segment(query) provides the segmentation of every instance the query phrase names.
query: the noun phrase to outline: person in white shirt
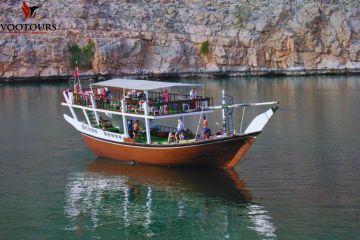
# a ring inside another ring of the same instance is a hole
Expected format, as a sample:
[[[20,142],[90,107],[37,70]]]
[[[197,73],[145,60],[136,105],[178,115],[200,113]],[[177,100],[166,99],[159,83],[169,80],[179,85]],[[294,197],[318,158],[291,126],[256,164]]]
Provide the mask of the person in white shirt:
[[[192,88],[190,92],[190,99],[196,99],[197,97],[197,93],[195,88]]]
[[[191,92],[190,90],[190,98],[189,105],[189,109],[195,109],[196,107],[196,103],[197,93],[195,88],[192,88]]]
[[[178,119],[178,123],[177,128],[175,135],[175,136],[177,143],[179,143],[180,137],[180,136],[185,130],[184,125],[181,120],[182,119]]]

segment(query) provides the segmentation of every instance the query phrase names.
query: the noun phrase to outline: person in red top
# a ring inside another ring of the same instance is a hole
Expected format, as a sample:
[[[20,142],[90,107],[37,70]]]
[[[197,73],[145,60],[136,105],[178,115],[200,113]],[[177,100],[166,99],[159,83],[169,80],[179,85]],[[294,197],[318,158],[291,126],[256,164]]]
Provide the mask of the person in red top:
[[[107,93],[105,88],[102,88],[101,91],[101,95],[100,93],[101,97],[105,98]]]
[[[162,98],[164,102],[164,114],[167,114],[168,112],[168,103],[170,100],[170,95],[168,91],[166,90],[168,89],[164,89],[163,93],[162,94]]]

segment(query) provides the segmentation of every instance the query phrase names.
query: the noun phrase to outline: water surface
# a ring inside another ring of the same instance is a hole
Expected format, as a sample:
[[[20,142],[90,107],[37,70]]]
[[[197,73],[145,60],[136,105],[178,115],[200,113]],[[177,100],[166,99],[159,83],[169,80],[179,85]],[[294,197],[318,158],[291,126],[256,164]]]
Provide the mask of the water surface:
[[[215,97],[214,102],[219,103],[220,89],[224,89],[238,102],[280,100],[280,108],[244,158],[233,171],[206,169],[181,169],[123,165],[111,160],[97,159],[84,145],[79,135],[63,119],[62,114],[69,112],[59,105],[60,91],[66,87],[66,83],[0,85],[0,239],[261,239],[356,239],[360,237],[360,147],[359,105],[360,101],[360,76],[312,77],[287,78],[194,79],[182,81],[206,83],[206,91]],[[220,121],[220,114],[209,116],[211,129],[217,129],[215,122]],[[234,125],[239,126],[241,114],[235,113]],[[191,119],[184,123],[191,127],[197,124]],[[245,120],[250,120],[247,114]]]

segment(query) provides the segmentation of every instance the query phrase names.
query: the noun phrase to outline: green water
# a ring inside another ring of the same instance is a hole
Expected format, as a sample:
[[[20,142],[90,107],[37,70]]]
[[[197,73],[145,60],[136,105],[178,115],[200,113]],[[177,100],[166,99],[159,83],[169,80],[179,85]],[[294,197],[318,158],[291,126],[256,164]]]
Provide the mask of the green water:
[[[0,85],[0,239],[360,239],[360,233],[360,111],[360,76],[313,76],[297,78],[198,79],[185,81],[206,83],[206,90],[215,97],[214,103],[219,103],[220,88],[234,96],[234,102],[280,100],[280,108],[244,158],[233,171],[206,169],[181,169],[123,165],[111,160],[98,159],[88,151],[81,138],[65,121],[61,115],[69,112],[59,104],[61,89],[65,88],[67,84],[22,84]],[[216,130],[216,123],[221,118],[219,114],[209,116],[210,127]],[[239,126],[241,114],[235,113],[234,124]],[[184,123],[190,127],[196,126],[196,122],[191,119]]]

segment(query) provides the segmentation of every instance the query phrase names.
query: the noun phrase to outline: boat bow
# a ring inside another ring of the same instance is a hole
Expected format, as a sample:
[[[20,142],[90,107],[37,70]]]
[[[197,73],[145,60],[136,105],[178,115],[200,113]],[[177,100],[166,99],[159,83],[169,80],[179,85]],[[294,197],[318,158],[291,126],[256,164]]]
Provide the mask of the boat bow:
[[[273,106],[275,107],[272,107],[265,112],[260,114],[254,118],[247,128],[244,133],[245,134],[256,132],[261,132],[264,127],[278,108],[278,106]]]

